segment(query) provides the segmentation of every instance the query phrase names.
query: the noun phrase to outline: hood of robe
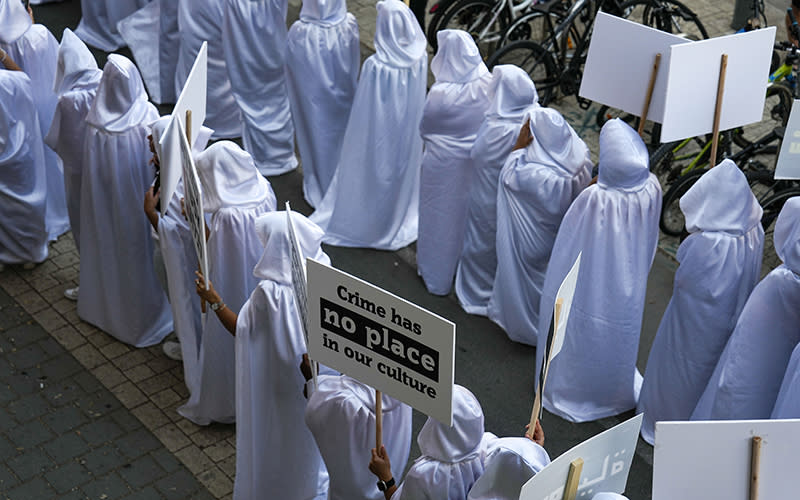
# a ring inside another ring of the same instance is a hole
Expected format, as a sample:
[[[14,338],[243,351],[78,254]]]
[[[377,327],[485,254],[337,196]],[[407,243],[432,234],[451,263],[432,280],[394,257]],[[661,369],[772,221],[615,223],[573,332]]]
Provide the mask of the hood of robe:
[[[381,0],[377,5],[376,31],[374,41],[376,54],[381,61],[392,66],[401,67],[408,67],[417,63],[422,57],[426,57],[427,41],[418,22],[408,6],[399,0]]]
[[[162,137],[172,118],[172,115],[164,115],[149,124],[148,126],[153,137],[156,154],[161,159],[161,146],[158,138]],[[192,149],[193,156],[200,154],[205,148],[214,130],[202,125]]]
[[[195,157],[196,166],[203,190],[203,204],[205,212],[212,213],[226,207],[255,207],[267,201],[271,194],[271,188],[269,182],[258,171],[251,155],[231,141],[221,141],[214,144]]]
[[[305,0],[302,4],[300,15],[302,21],[325,26],[330,26],[338,24],[345,19],[347,12],[347,6],[345,0]]]
[[[128,58],[117,54],[110,54],[102,75],[94,102],[87,116],[87,122],[100,129],[115,133],[122,132],[140,124],[147,118],[152,108],[148,101],[148,97],[141,77],[137,68]]]
[[[451,463],[459,462],[468,458],[479,452],[479,448],[484,435],[484,417],[481,406],[473,394],[463,386],[455,385],[452,396],[453,416],[453,426],[449,427],[429,417],[417,436],[417,441],[422,454],[442,462]]]
[[[628,500],[628,498],[623,495],[615,493],[609,492],[603,492],[595,494],[592,498],[592,500]]]
[[[32,24],[32,20],[22,3],[18,0],[0,0],[0,42],[8,44],[15,42],[21,36],[25,33]]]
[[[588,156],[588,149],[585,143],[581,140],[559,112],[554,109],[536,106],[528,114],[530,121],[530,128],[533,139],[524,152],[527,161],[550,165],[565,172],[570,176],[574,175],[586,164]]]
[[[774,245],[777,254],[784,264],[796,274],[800,274],[800,197],[793,197],[786,201],[777,219],[773,236]]]
[[[487,75],[488,71],[484,63],[479,50],[471,35],[462,30],[445,29],[437,32],[438,50],[431,62],[430,67],[438,83],[467,83]]]
[[[63,33],[58,55],[54,86],[54,90],[59,96],[71,90],[81,88],[95,88],[99,83],[103,72],[98,68],[96,60],[87,47],[70,29],[66,28]]]
[[[647,148],[637,133],[621,119],[617,118],[607,122],[601,130],[599,141],[599,161],[598,184],[602,186],[611,188],[632,189],[643,186],[649,177],[649,156]]]
[[[346,375],[342,375],[340,380],[343,387],[348,390],[361,402],[363,407],[370,410],[374,413],[375,399],[375,390],[372,388]],[[404,404],[403,403],[385,394],[382,394],[382,407],[384,413],[392,411]]]
[[[290,243],[286,211],[274,211],[257,217],[255,224],[255,230],[264,248],[264,252],[253,271],[254,276],[263,280],[269,280],[282,284],[290,285],[292,280]],[[318,261],[325,262],[326,256],[320,247],[324,233],[317,225],[301,214],[291,211],[292,224],[303,260],[308,257]]]
[[[5,165],[7,161],[14,159],[22,152],[30,147],[27,143],[31,133],[26,129],[35,123],[36,118],[30,80],[26,73],[0,69],[0,165]]]
[[[737,235],[744,234],[760,222],[763,211],[752,191],[744,174],[733,161],[727,159],[704,174],[680,199],[680,207],[685,216],[687,230],[691,233],[699,231],[722,231]]]
[[[531,105],[538,104],[538,95],[533,82],[525,71],[514,65],[498,65],[492,69],[492,78],[488,91],[488,95],[490,103],[489,108],[486,114],[489,117],[521,121],[526,111]]]
[[[488,444],[488,451],[485,461],[485,470],[470,491],[468,500],[518,500],[522,486],[549,463],[549,457],[543,448],[524,437],[508,437],[496,439]]]

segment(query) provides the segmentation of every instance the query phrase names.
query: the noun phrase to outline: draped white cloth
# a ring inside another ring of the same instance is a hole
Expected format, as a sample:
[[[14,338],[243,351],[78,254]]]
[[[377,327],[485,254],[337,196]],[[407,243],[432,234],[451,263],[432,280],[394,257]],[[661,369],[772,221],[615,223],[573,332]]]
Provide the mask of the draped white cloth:
[[[491,77],[471,36],[463,31],[450,29],[437,32],[439,48],[431,63],[431,69],[436,79],[428,94],[420,127],[425,149],[422,160],[419,205],[419,236],[417,244],[417,269],[429,292],[438,295],[447,295],[451,290],[464,239],[470,190],[474,173],[474,166],[470,153],[489,103],[488,90]]]
[[[648,151],[637,133],[618,118],[605,124],[600,134],[599,175],[597,184],[587,188],[575,199],[563,219],[552,251],[541,299],[538,345],[545,347],[557,291],[581,251],[582,255],[576,290],[567,324],[562,352],[552,360],[543,396],[544,407],[553,413],[573,422],[593,420],[620,413],[636,407],[642,379],[636,366],[647,279],[655,253],[658,235],[658,219],[661,206],[661,189],[657,180],[648,170]],[[543,361],[545,349],[537,349],[537,381]]]
[[[207,104],[205,125],[214,129],[214,139],[239,137],[242,133],[241,112],[234,97],[223,52],[223,22],[225,14],[225,2],[221,0],[192,0],[178,2],[179,50],[174,82],[176,98],[180,94],[197,55],[204,41],[208,42]],[[248,46],[246,50],[254,50],[257,48]]]
[[[770,418],[775,419],[793,419],[800,418],[800,343],[794,350],[787,366],[783,380],[774,406]]]
[[[124,42],[117,29],[117,23],[142,7],[152,0],[80,0],[82,16],[76,34],[88,44],[107,52],[113,51],[123,46]]]
[[[470,314],[487,315],[487,307],[492,291],[497,263],[495,244],[497,221],[497,201],[498,183],[500,172],[518,136],[527,110],[538,105],[538,95],[532,81],[525,71],[515,65],[498,65],[493,68],[488,94],[490,105],[470,153],[475,172],[470,195],[463,247],[456,274],[455,289],[462,308]]]
[[[592,500],[629,500],[626,496],[620,494],[609,492],[602,492],[595,494],[592,498]]]
[[[2,209],[0,220],[0,264],[35,263],[43,262],[48,256],[48,236],[45,225],[47,185],[42,142],[30,79],[24,73],[0,69],[0,205]]]
[[[655,421],[688,420],[698,401],[735,326],[740,313],[760,276],[764,235],[760,220],[763,212],[744,175],[731,160],[724,160],[721,164],[705,173],[679,201],[690,234],[679,247],[677,257],[680,265],[675,275],[673,294],[662,319],[649,355],[637,411],[645,413],[641,431],[643,439],[653,445]]]
[[[483,460],[486,443],[497,438],[489,433],[484,433],[484,421],[482,408],[473,394],[463,386],[455,385],[453,392],[453,427],[444,425],[429,417],[416,438],[422,455],[411,466],[406,476],[392,497],[393,500],[466,500],[468,492],[484,470]]]
[[[484,462],[485,470],[469,491],[468,500],[518,500],[522,486],[532,477],[550,463],[550,459],[545,449],[528,438],[520,437],[506,437],[487,441]]]
[[[773,235],[775,249],[783,264],[772,271],[755,287],[741,313],[735,328],[692,415],[693,420],[726,420],[767,419],[771,416],[793,351],[800,342],[800,310],[797,306],[800,301],[800,203],[800,196],[787,200],[778,217]]]
[[[208,226],[211,233],[207,242],[209,278],[229,308],[238,312],[259,282],[252,270],[263,254],[263,245],[255,231],[255,221],[259,216],[276,209],[276,198],[268,181],[258,172],[250,155],[230,141],[221,141],[214,144],[196,157],[196,164],[203,189],[204,210],[211,214]],[[189,401],[177,411],[199,425],[207,425],[212,421],[229,423],[235,420],[235,369],[234,338],[210,310],[203,318],[199,361],[200,381],[198,390],[191,394]]]
[[[58,98],[53,88],[57,65],[59,44],[46,27],[40,24],[33,24],[23,5],[18,0],[0,0],[0,48],[7,52],[9,57],[29,76],[40,127],[40,139],[46,137],[52,121]],[[63,169],[58,155],[49,148],[43,147],[46,170],[47,198],[46,224],[49,237],[52,241],[70,229],[66,203]]]
[[[309,397],[304,420],[314,436],[330,476],[329,500],[342,500],[359,499],[380,500],[385,497],[376,487],[375,476],[363,465],[369,462],[370,450],[375,447],[375,394],[373,389],[345,375],[319,375],[318,387]],[[392,465],[395,481],[400,482],[410,451],[412,428],[412,408],[386,395],[382,395],[383,413],[383,440]]]
[[[537,342],[539,323],[539,307],[547,269],[560,224],[571,204],[590,181],[592,165],[588,148],[559,112],[550,108],[536,107],[528,113],[533,140],[528,147],[511,153],[500,173],[497,196],[497,224],[496,241],[497,267],[491,296],[487,309],[489,318],[503,328],[511,340],[535,346]]]
[[[302,391],[304,380],[297,366],[306,349],[301,321],[295,302],[292,281],[290,246],[286,212],[270,212],[256,219],[255,230],[264,248],[261,258],[253,270],[253,275],[261,280],[239,313],[236,329],[236,474],[233,498],[244,500],[263,498],[306,500],[324,496],[328,486],[328,476],[311,432],[304,423],[306,404]],[[291,212],[292,223],[302,254],[329,265],[330,260],[320,247],[323,231],[297,212]]]
[[[416,19],[408,7],[400,0],[383,0],[378,2],[375,41],[376,52],[364,62],[345,134],[336,172],[324,197],[310,218],[327,232],[323,241],[333,245],[394,250],[404,247],[417,239],[419,184],[419,172],[422,154],[422,141],[418,132],[424,104],[427,79],[427,42]]]
[[[86,46],[68,27],[63,33],[58,53],[58,59],[54,85],[54,89],[58,96],[58,101],[48,133],[44,141],[61,159],[63,164],[65,192],[69,221],[76,246],[80,252],[80,219],[81,187],[83,167],[83,145],[87,129],[86,118],[94,100],[102,74],[98,67],[94,57]]]
[[[94,102],[87,116],[88,127],[84,141],[83,171],[81,193],[81,242],[80,291],[78,303],[78,316],[124,342],[140,348],[158,343],[172,330],[172,320],[165,294],[158,282],[152,265],[153,243],[150,234],[150,225],[142,213],[143,194],[151,183],[153,176],[149,164],[148,124],[158,117],[156,109],[148,101],[140,75],[132,62],[123,56],[113,54],[108,57]]]
[[[353,15],[348,13],[345,0],[310,0],[303,3],[299,20],[294,23],[288,33],[286,64],[286,77],[293,121],[297,136],[297,143],[302,163],[304,198],[313,207],[318,206],[332,179],[341,150],[345,131],[357,84],[360,61],[360,53],[358,25]]]

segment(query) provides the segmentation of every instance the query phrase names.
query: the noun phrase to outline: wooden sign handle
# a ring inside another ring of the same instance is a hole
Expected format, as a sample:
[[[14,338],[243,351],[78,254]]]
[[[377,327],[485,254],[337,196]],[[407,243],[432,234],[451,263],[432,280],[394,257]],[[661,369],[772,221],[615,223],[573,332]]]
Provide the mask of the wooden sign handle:
[[[652,69],[651,76],[648,86],[642,113],[639,124],[638,131],[639,137],[643,136],[644,126],[648,116],[649,110],[656,81],[660,65],[662,54],[658,52],[655,57],[654,64]]]
[[[751,448],[751,459],[750,482],[749,500],[758,500],[758,483],[760,463],[760,457],[762,438],[758,436],[754,436],[752,439]]]
[[[531,437],[533,437],[538,419],[541,412],[542,399],[542,395],[550,364],[552,357],[552,350],[559,324],[559,320],[564,301],[564,298],[557,298],[555,305],[555,310],[553,322],[553,336],[550,347],[549,354],[546,360],[542,376],[542,381],[539,388],[537,388],[528,429]]]
[[[382,394],[380,390],[375,390],[375,401],[376,443],[376,451],[380,450],[382,443]]]
[[[577,495],[577,491],[584,461],[581,457],[571,461],[563,496],[561,500],[575,500]]]
[[[724,92],[726,72],[727,68],[728,55],[723,53],[721,60],[717,94],[715,109],[714,122],[712,136],[712,140],[711,155],[709,161],[709,168],[713,168],[717,162],[717,154],[719,139],[721,111]]]

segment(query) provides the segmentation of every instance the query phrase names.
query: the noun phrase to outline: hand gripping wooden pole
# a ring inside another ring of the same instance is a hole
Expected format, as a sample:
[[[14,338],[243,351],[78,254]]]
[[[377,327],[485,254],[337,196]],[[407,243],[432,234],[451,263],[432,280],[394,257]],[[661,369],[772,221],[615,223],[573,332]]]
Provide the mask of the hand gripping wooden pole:
[[[542,400],[544,386],[552,357],[549,355],[545,361],[545,365],[543,370],[542,379],[536,392],[528,429],[529,436],[533,437],[538,419],[541,412]],[[549,353],[552,353],[553,346],[556,336],[558,328],[560,315],[564,300],[561,298],[557,298],[555,305],[555,310],[553,322],[553,335],[551,342]]]
[[[758,500],[758,483],[760,463],[760,457],[762,438],[758,436],[754,436],[752,439],[751,448],[751,459],[750,482],[749,500]]]
[[[717,162],[717,154],[719,139],[721,110],[725,84],[728,56],[727,54],[723,54],[721,58],[717,95],[715,109],[712,139],[711,155],[709,159],[709,169],[715,166]]]
[[[382,394],[380,390],[375,390],[375,415],[376,421],[376,452],[379,451],[382,445]]]
[[[575,500],[577,494],[577,490],[579,485],[579,481],[584,463],[583,458],[577,458],[571,462],[563,495],[562,500]]]
[[[649,110],[656,81],[660,65],[662,54],[658,52],[655,57],[650,80],[648,86],[642,113],[637,131],[640,136],[643,136],[644,126],[648,116]]]

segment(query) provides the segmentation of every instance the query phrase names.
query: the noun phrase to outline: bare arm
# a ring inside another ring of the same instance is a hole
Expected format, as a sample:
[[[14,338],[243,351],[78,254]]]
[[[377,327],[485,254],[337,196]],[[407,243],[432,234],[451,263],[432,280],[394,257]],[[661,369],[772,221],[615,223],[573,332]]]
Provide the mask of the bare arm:
[[[205,279],[199,271],[195,271],[198,278],[195,282],[198,295],[211,305],[213,311],[215,304],[221,304],[215,311],[216,315],[223,325],[231,334],[235,336],[238,315],[224,304],[221,298],[214,288],[210,280],[208,282],[208,291],[205,287]]]
[[[389,457],[385,448],[382,444],[378,451],[374,448],[371,450],[372,456],[369,466],[369,470],[379,479],[384,482],[390,481],[393,477],[391,470],[391,466]],[[386,500],[390,500],[392,496],[397,489],[397,485],[395,484],[383,491]]]
[[[144,205],[144,211],[153,229],[157,231],[159,221],[158,214],[156,210],[156,206],[158,202],[160,194],[160,191],[154,193],[154,187],[152,186],[145,192]]]
[[[0,63],[7,69],[13,71],[23,71],[10,57],[4,49],[0,49]]]

